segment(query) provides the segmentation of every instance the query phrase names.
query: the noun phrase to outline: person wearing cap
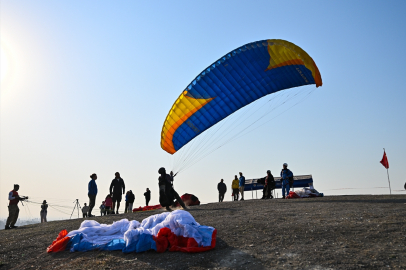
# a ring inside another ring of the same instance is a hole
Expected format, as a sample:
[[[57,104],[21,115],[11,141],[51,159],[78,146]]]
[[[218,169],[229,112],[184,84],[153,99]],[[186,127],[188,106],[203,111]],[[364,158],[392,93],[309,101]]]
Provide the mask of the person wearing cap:
[[[243,201],[244,199],[244,195],[245,181],[245,177],[244,177],[242,172],[239,172],[240,177],[239,178],[239,190],[241,194],[241,200],[239,201]]]
[[[48,205],[46,201],[45,199],[41,205],[41,209],[40,213],[41,223],[47,222],[47,211]]]
[[[19,185],[15,183],[13,190],[9,192],[8,201],[9,199],[9,204],[8,208],[9,212],[9,215],[6,222],[5,229],[13,229],[19,227],[14,225],[17,221],[19,213],[19,209],[18,205],[19,201],[23,201],[29,197],[21,197],[18,195]]]
[[[183,209],[187,209],[186,205],[184,203],[176,191],[174,190],[173,185],[174,176],[172,176],[166,173],[166,169],[162,167],[157,171],[160,175],[158,179],[159,183],[160,195],[159,201],[160,201],[161,206],[166,207],[166,210],[170,211],[172,210],[168,207],[174,204],[174,198],[181,205]]]
[[[285,163],[283,165],[283,169],[282,169],[280,174],[281,178],[282,188],[282,196],[284,200],[287,195],[289,195],[290,187],[290,181],[293,177],[293,173],[287,168],[289,164]],[[286,196],[285,195],[286,193]]]
[[[91,179],[88,185],[88,189],[89,205],[88,216],[90,217],[94,216],[91,213],[95,205],[96,196],[98,191],[96,182],[95,181],[97,180],[97,176],[94,172],[90,177],[91,177]]]
[[[222,178],[219,184],[218,182],[217,190],[218,188],[219,196],[219,202],[223,202],[225,193],[226,193],[227,189],[226,185],[225,184],[223,179]]]

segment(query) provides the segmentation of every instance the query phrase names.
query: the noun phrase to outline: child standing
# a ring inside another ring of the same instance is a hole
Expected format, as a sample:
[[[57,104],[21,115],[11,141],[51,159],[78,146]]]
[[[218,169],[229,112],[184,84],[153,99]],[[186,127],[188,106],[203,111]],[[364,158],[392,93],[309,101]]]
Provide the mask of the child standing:
[[[100,210],[101,216],[106,215],[105,201],[103,201],[99,208]]]
[[[105,206],[106,214],[110,214],[111,212],[113,203],[111,195],[110,194],[108,195],[107,196],[105,200]]]

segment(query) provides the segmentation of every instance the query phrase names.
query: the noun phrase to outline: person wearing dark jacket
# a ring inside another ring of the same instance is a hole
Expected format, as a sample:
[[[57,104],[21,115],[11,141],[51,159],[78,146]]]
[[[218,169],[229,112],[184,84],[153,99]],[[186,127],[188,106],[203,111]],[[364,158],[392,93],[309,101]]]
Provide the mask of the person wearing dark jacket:
[[[225,193],[226,193],[227,189],[226,185],[225,184],[223,179],[222,178],[219,184],[218,182],[217,190],[218,188],[219,196],[219,202],[223,202]]]
[[[147,188],[145,193],[144,194],[146,202],[146,206],[148,206],[151,196],[151,192],[150,192],[149,188]]]
[[[112,206],[113,213],[114,215],[114,209],[116,205],[117,207],[116,214],[118,214],[119,206],[120,208],[120,203],[122,199],[122,194],[125,194],[125,186],[124,181],[120,176],[119,172],[117,172],[115,173],[115,177],[112,181],[110,187],[110,194],[113,194],[112,201],[113,199],[113,208]]]
[[[162,167],[157,171],[161,175],[158,179],[159,183],[160,195],[159,199],[161,206],[166,207],[167,211],[171,211],[172,210],[168,207],[174,204],[174,198],[181,205],[183,209],[187,209],[187,208],[182,200],[178,194],[174,189],[172,184],[174,179],[173,177],[166,173],[166,169]]]
[[[263,183],[264,186],[263,191],[263,196],[261,199],[273,199],[272,192],[275,187],[275,181],[273,175],[272,175],[270,170],[267,171],[267,176],[256,181],[259,183]]]
[[[132,191],[131,189],[128,193],[127,200],[128,205],[127,208],[127,212],[132,212],[133,208],[133,204],[135,200],[135,196]]]
[[[90,177],[91,177],[91,179],[88,185],[88,190],[89,204],[89,208],[88,217],[92,217],[93,216],[91,213],[95,205],[96,196],[98,191],[96,182],[97,176],[94,172]]]

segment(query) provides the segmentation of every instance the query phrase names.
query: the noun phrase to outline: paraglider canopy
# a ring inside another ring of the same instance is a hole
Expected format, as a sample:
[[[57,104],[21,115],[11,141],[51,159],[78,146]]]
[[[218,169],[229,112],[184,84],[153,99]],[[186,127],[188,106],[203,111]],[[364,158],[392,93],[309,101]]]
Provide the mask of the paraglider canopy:
[[[171,108],[164,122],[161,134],[161,148],[172,155],[194,138],[226,117],[254,101],[269,94],[286,89],[304,85],[315,84],[317,88],[322,85],[321,75],[314,61],[306,52],[296,45],[285,40],[271,39],[247,44],[228,53],[201,72],[182,92]]]

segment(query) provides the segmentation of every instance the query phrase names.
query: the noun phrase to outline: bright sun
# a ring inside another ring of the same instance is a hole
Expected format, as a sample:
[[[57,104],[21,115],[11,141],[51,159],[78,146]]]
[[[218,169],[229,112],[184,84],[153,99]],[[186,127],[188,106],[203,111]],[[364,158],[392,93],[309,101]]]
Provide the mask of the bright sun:
[[[7,74],[8,64],[7,56],[5,51],[2,46],[1,48],[0,46],[0,82],[2,82],[6,75]]]

